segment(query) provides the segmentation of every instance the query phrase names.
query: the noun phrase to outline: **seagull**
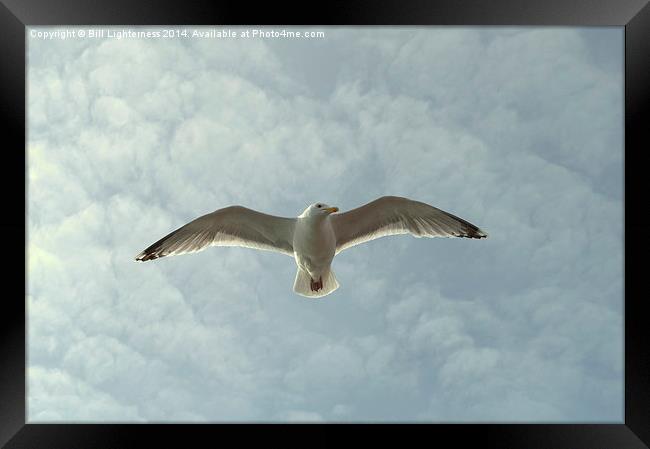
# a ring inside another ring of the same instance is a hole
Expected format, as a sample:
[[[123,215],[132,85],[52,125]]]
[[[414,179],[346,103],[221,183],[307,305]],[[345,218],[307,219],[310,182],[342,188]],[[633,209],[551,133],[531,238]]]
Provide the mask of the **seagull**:
[[[292,291],[305,297],[318,298],[330,294],[338,288],[339,284],[330,266],[335,255],[353,246],[385,236],[403,234],[410,234],[416,237],[459,237],[479,239],[486,238],[487,234],[476,226],[456,216],[422,202],[394,196],[384,196],[357,208],[340,214],[338,207],[332,207],[324,203],[312,203],[296,218],[288,218],[269,215],[238,205],[223,208],[197,218],[167,235],[144,250],[136,256],[135,261],[147,261],[166,256],[197,252],[211,246],[238,246],[278,252],[293,257],[298,267]]]

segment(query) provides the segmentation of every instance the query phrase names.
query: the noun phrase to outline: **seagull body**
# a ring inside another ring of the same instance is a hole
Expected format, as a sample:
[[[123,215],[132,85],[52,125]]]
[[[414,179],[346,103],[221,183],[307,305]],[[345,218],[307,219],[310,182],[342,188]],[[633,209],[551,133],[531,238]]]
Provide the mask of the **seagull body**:
[[[298,271],[294,284],[294,290],[300,293],[304,288],[300,284],[307,281],[305,274],[309,275],[310,292],[317,292],[323,289],[323,275],[325,275],[329,293],[339,287],[338,283],[334,277],[330,267],[335,254],[336,246],[336,238],[330,217],[331,213],[338,211],[338,208],[332,207],[317,203],[315,208],[309,207],[296,219],[293,236],[294,253]],[[327,281],[332,278],[332,282]]]
[[[336,214],[339,209],[322,203],[315,203],[309,206],[296,218],[279,217],[265,214],[240,206],[230,206],[200,217],[172,232],[147,248],[135,258],[139,261],[147,261],[166,256],[200,251],[210,246],[240,246],[283,253],[294,258],[298,268],[292,289],[298,294],[308,297],[323,297],[340,287],[331,267],[333,257],[344,249],[384,236],[402,234],[410,234],[416,237],[447,237],[486,238],[487,234],[474,225],[449,213],[424,203],[400,197],[386,196],[344,213]]]

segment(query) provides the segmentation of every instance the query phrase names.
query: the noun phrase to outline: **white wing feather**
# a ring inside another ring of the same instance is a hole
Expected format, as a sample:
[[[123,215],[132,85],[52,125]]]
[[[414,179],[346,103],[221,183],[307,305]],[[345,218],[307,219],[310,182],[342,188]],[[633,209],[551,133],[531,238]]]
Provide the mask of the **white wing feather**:
[[[449,237],[484,238],[488,235],[476,226],[458,217],[424,203],[400,197],[386,196],[345,213],[332,215],[331,219],[336,237],[336,253],[355,245],[388,235],[411,234],[417,237]]]
[[[295,219],[274,216],[265,214],[240,206],[230,206],[200,217],[177,229],[153,244],[136,256],[136,260],[146,261],[170,255],[175,255],[200,251],[210,246],[238,246],[278,252],[289,255],[293,257],[293,232]]]

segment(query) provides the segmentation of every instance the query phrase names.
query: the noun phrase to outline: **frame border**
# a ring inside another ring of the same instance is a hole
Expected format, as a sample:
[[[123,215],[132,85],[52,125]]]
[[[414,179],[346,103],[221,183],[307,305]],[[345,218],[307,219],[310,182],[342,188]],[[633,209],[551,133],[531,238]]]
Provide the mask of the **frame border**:
[[[648,252],[648,243],[644,238],[650,226],[643,210],[648,201],[641,175],[643,151],[649,148],[646,130],[650,101],[650,5],[646,0],[411,0],[405,3],[393,0],[380,3],[370,0],[325,3],[291,9],[269,2],[252,8],[243,2],[198,0],[180,7],[169,1],[139,0],[70,0],[3,0],[0,4],[0,110],[4,139],[10,142],[2,153],[9,167],[23,165],[24,171],[15,170],[0,178],[1,191],[13,193],[22,182],[24,196],[4,194],[3,199],[13,213],[0,216],[0,232],[6,235],[24,234],[25,247],[16,239],[7,239],[10,253],[24,253],[23,273],[15,264],[7,263],[14,287],[22,275],[25,282],[18,288],[26,294],[27,191],[26,130],[26,26],[103,24],[110,25],[233,25],[248,24],[271,25],[460,25],[625,26],[625,148],[624,153],[625,287],[625,421],[620,424],[501,424],[371,425],[347,425],[345,430],[368,430],[383,439],[387,428],[393,436],[411,436],[414,429],[431,438],[449,438],[462,446],[479,443],[488,447],[563,448],[647,448],[650,444],[650,343],[643,319],[648,309],[642,299],[644,266],[639,262]],[[18,293],[3,302],[0,332],[0,447],[14,448],[29,447],[67,448],[138,447],[151,444],[152,439],[165,447],[204,437],[243,436],[247,429],[238,425],[196,424],[26,424],[26,334],[26,302],[20,302]],[[329,431],[328,426],[304,424],[290,429],[308,430],[312,441],[315,432]],[[276,431],[282,426],[251,424],[255,430]]]

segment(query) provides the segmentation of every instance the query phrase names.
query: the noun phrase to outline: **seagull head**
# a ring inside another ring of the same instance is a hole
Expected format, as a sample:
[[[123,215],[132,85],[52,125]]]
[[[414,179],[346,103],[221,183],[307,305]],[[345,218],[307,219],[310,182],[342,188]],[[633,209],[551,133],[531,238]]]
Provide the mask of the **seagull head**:
[[[324,203],[319,203],[312,204],[305,209],[301,215],[301,217],[322,217],[330,215],[331,213],[338,212],[338,207],[331,207]]]

